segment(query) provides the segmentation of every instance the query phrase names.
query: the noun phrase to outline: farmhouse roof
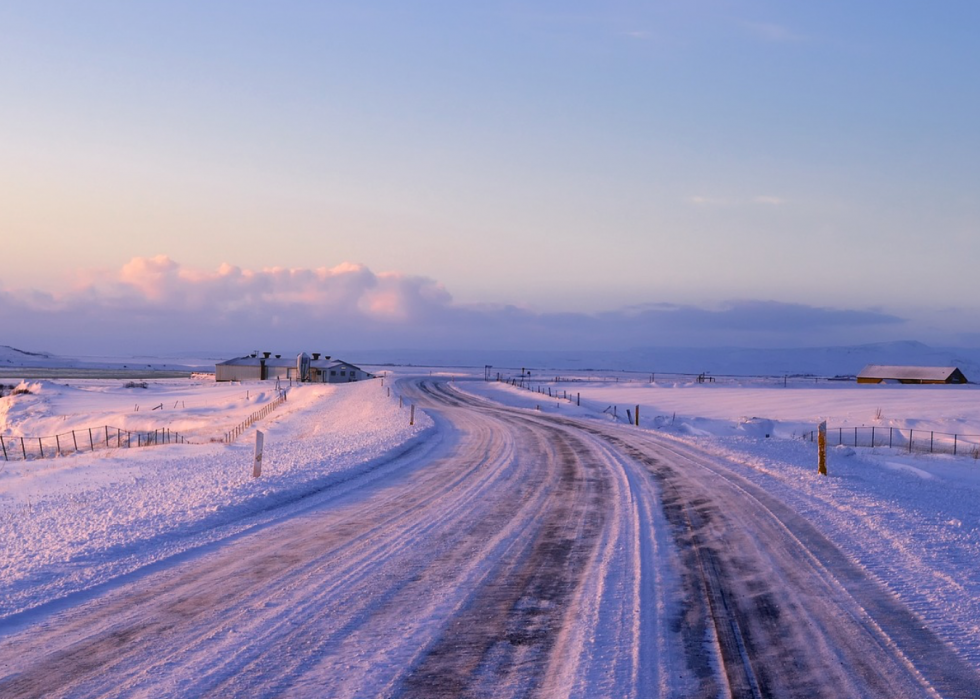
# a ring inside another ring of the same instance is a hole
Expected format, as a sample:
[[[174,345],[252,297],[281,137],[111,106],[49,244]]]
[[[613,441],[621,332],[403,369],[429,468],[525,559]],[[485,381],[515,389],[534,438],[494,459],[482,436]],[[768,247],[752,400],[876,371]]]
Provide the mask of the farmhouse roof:
[[[296,365],[296,356],[281,356],[279,357],[271,356],[267,358],[258,356],[247,355],[247,356],[238,357],[217,363],[217,365],[228,366],[258,366],[263,360],[267,367],[291,367]],[[311,366],[319,368],[333,368],[344,367],[359,368],[357,366],[339,359],[327,358],[321,358],[317,360],[310,360]]]
[[[320,368],[330,368],[343,366],[357,368],[356,366],[344,361],[335,359],[326,360],[322,360],[311,361],[311,365]]]
[[[933,381],[944,382],[960,370],[956,367],[937,367],[879,365],[869,364],[859,373],[858,377],[867,379]]]
[[[281,366],[295,366],[296,362],[296,357],[278,357],[271,356],[267,358],[248,355],[227,360],[222,362],[218,362],[217,365],[234,366],[257,366],[263,361],[268,367]]]

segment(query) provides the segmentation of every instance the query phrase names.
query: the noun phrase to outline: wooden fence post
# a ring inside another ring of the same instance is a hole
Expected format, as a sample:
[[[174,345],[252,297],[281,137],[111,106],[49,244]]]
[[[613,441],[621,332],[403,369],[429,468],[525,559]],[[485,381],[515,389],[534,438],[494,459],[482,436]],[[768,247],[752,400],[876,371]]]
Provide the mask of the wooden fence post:
[[[411,405],[410,426],[414,426],[415,408],[415,404]]]
[[[826,458],[826,444],[827,424],[825,420],[818,425],[818,473],[825,476],[827,475]]]
[[[253,470],[253,477],[257,478],[261,476],[262,458],[263,454],[264,434],[258,429],[256,433],[255,454]]]

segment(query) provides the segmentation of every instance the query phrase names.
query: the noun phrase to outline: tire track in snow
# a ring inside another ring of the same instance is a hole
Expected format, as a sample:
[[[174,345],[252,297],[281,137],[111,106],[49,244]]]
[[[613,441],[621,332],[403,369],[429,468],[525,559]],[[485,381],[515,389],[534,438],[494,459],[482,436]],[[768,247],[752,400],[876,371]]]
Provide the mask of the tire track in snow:
[[[650,481],[627,476],[609,448],[575,430],[514,411],[488,408],[433,387],[425,387],[428,398],[460,432],[457,450],[413,473],[272,527],[58,615],[0,644],[0,695],[25,696],[528,696],[564,687],[570,696],[620,695],[667,682],[662,658],[669,657],[658,614],[663,610],[662,592],[640,574],[661,568],[650,553],[660,554],[647,527],[656,515]]]
[[[722,462],[648,433],[500,408],[423,381],[416,394],[440,415],[441,430],[459,432],[455,450],[403,475],[390,475],[335,500],[64,612],[0,643],[1,696],[296,696],[577,696],[974,697],[977,674],[818,531],[777,499],[731,472]]]
[[[980,677],[916,617],[798,514],[772,496],[693,448],[679,446],[649,433],[583,427],[602,435],[645,467],[661,484],[666,515],[674,526],[675,538],[686,558],[689,622],[692,637],[704,628],[700,614],[716,615],[717,641],[731,696],[830,697],[974,697]]]

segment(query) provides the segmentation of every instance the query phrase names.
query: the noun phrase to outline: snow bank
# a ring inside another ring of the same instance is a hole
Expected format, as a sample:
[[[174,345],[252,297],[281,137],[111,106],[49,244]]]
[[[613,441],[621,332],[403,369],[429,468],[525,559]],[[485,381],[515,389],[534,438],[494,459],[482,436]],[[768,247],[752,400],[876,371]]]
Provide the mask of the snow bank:
[[[372,461],[428,430],[434,423],[419,411],[414,427],[408,425],[407,408],[399,410],[397,395],[388,396],[380,381],[291,388],[287,402],[255,426],[266,434],[262,478],[253,479],[254,431],[230,445],[210,441],[273,398],[274,392],[266,383],[216,385],[213,381],[171,380],[153,383],[146,389],[125,389],[123,382],[41,382],[36,394],[0,398],[0,427],[5,435],[45,433],[108,423],[132,430],[167,424],[194,437],[198,443],[136,449],[111,449],[53,459],[0,462],[0,538],[5,542],[0,564],[0,619],[70,592],[85,589],[152,562],[224,536],[248,525],[248,517],[372,469]],[[134,410],[133,400],[148,405],[166,404],[168,410]]]

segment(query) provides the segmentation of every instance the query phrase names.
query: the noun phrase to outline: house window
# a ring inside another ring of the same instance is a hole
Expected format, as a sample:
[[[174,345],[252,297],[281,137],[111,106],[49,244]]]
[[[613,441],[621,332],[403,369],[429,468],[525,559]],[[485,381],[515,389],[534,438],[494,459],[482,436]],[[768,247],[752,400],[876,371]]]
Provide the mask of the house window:
[[[336,376],[337,374],[336,370],[331,370],[330,373],[331,376]]]
[[[341,370],[341,376],[346,376],[346,372],[345,370]]]

